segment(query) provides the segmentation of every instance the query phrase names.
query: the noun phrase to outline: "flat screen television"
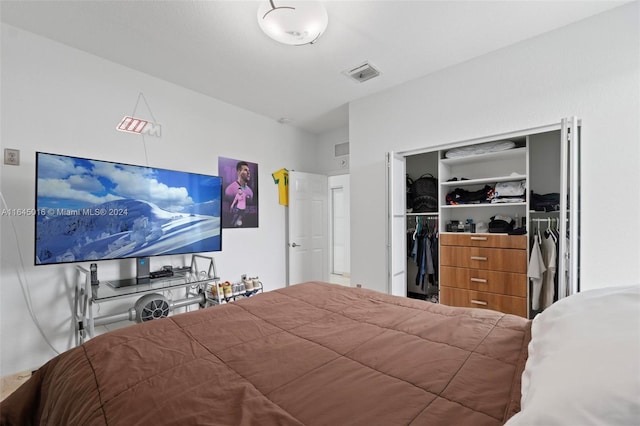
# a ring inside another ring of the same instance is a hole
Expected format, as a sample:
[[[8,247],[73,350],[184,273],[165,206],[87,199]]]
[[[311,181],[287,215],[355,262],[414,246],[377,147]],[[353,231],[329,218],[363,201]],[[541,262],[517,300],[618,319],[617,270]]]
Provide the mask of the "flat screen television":
[[[142,258],[151,256],[214,252],[221,250],[221,205],[222,181],[220,177],[179,171],[36,152],[36,183],[35,264],[40,265],[113,259]]]

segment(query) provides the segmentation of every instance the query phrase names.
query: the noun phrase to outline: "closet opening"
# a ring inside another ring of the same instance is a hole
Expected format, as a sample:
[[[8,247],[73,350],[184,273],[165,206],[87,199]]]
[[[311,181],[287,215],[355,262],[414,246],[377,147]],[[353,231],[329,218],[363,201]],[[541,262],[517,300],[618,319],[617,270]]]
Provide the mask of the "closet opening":
[[[430,301],[435,303],[439,302],[439,279],[438,272],[439,268],[438,255],[439,250],[438,175],[439,151],[432,151],[405,157],[406,171],[406,238],[407,244],[406,267],[406,291],[407,297]],[[427,198],[431,183],[436,185],[434,200]]]
[[[387,154],[388,211],[389,255],[388,264],[389,290],[392,294],[455,306],[490,309],[531,318],[559,299],[579,291],[580,251],[579,241],[580,223],[580,121],[573,117],[553,125],[406,152]],[[415,185],[421,179],[436,182],[435,204],[421,202],[420,198],[428,185]]]

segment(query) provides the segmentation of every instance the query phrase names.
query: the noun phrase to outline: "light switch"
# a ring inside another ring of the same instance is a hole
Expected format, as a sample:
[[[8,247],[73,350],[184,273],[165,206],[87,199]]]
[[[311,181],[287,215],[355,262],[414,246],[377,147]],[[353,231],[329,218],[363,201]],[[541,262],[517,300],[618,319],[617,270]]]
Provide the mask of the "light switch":
[[[17,149],[13,149],[5,148],[4,151],[4,164],[9,165],[19,165],[19,161],[20,161],[19,155],[20,151]]]

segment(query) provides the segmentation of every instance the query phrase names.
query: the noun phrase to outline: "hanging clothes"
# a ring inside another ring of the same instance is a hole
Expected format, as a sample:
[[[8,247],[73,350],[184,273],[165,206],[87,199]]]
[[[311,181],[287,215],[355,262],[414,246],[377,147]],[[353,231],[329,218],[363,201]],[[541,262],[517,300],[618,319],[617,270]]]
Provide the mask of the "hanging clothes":
[[[419,250],[420,256],[419,271],[417,277],[416,285],[421,285],[419,286],[425,291],[425,277],[427,277],[427,283],[428,281],[428,276],[434,275],[434,267],[431,248],[431,241],[427,233],[420,236],[420,245],[419,243],[420,251]]]
[[[555,223],[555,227],[554,227],[548,231],[552,233],[556,244],[556,260],[555,264],[556,268],[556,271],[554,279],[554,296],[553,301],[556,302],[560,293],[559,288],[559,275],[557,271],[561,270],[560,269],[560,259],[558,255],[559,251],[559,247],[560,235],[558,227],[559,221],[558,219],[552,219]]]
[[[418,241],[417,237],[421,232],[421,222],[420,217],[415,217],[416,223],[414,230],[410,230],[411,236],[410,241],[411,246],[410,256],[413,260],[413,261],[417,263]]]
[[[413,245],[411,253],[412,258],[418,267],[415,279],[415,285],[426,291],[424,283],[430,283],[434,286],[436,282],[437,248],[437,239],[434,245],[434,237],[436,226],[433,218],[423,218],[419,216],[416,219],[416,227],[413,236]]]
[[[547,269],[544,262],[540,246],[540,237],[537,233],[534,237],[534,241],[531,250],[531,254],[528,267],[528,276],[530,279],[532,286],[531,306],[533,310],[539,310],[540,308],[541,294],[544,276],[544,274]]]
[[[545,233],[542,239],[541,250],[545,265],[547,269],[544,274],[542,288],[542,308],[545,309],[552,305],[556,296],[557,281],[555,276],[557,269],[557,241],[551,232],[545,232]]]
[[[571,241],[567,233],[566,240],[566,257],[560,260],[563,262],[563,268],[565,275],[565,287],[566,288],[562,289],[564,295],[570,295],[570,286],[571,288],[570,279],[570,270],[571,266],[570,262],[571,256]]]
[[[434,224],[433,231],[430,236],[431,244],[431,252],[434,268],[434,272],[432,276],[432,280],[430,281],[433,286],[438,286],[439,280],[439,267],[438,269],[439,262],[439,258],[438,254],[439,250],[439,234],[437,230],[437,219]]]

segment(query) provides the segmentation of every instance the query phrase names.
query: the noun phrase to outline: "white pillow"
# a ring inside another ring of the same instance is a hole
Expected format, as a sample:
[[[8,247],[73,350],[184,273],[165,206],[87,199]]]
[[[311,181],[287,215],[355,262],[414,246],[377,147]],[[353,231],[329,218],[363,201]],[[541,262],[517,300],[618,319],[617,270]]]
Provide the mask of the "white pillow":
[[[522,377],[521,411],[512,417],[505,425],[511,426],[532,425],[608,425],[640,425],[640,286],[607,288],[582,292],[560,300],[535,318],[532,324],[532,339],[528,347],[529,355]]]

